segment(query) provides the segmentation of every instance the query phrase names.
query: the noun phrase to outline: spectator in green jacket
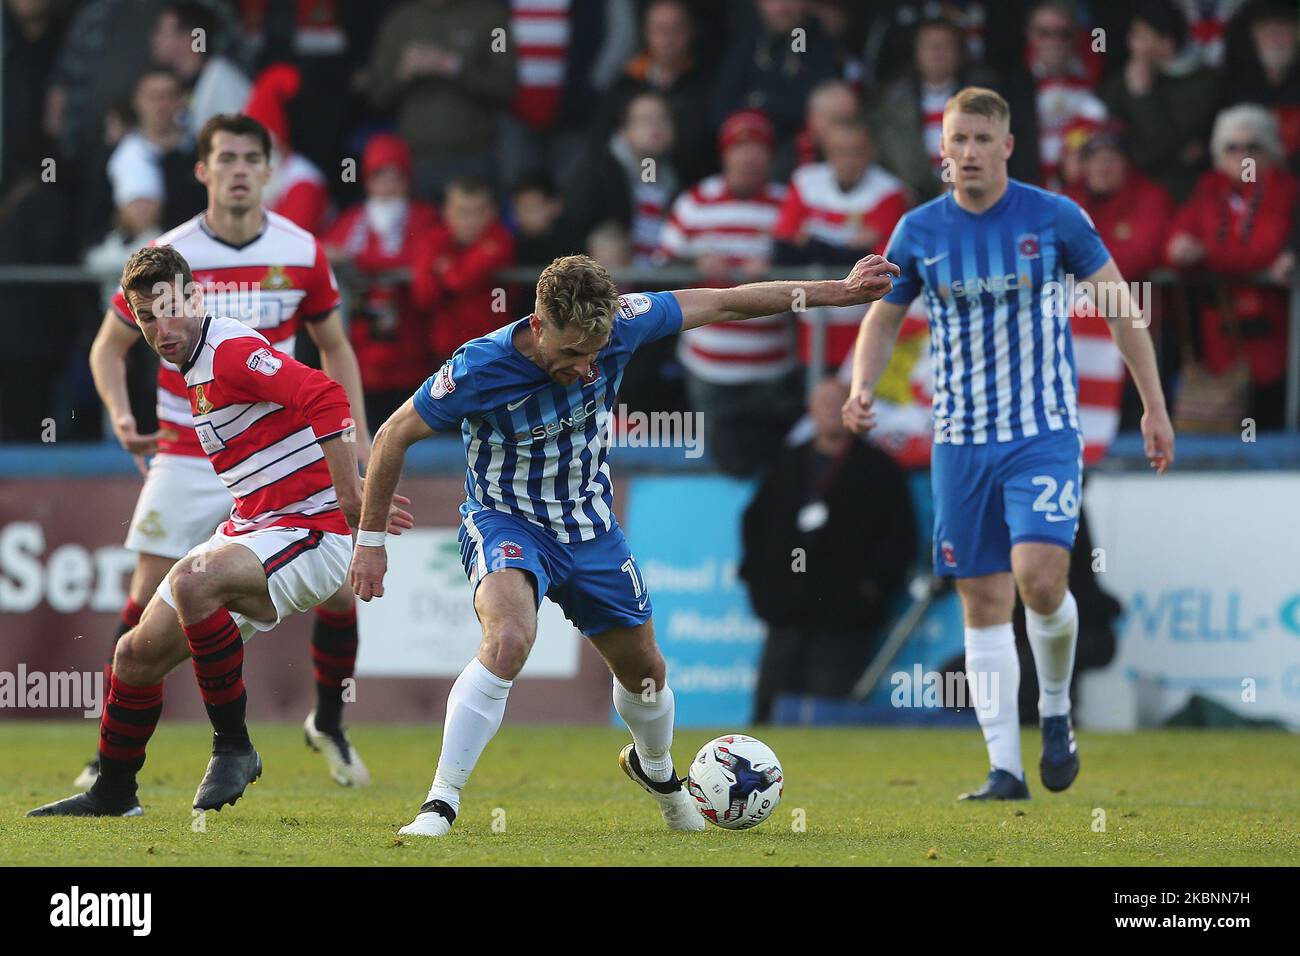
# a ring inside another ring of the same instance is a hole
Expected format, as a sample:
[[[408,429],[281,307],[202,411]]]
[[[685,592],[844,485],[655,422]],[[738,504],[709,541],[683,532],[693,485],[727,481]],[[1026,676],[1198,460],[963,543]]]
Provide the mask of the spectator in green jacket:
[[[412,148],[415,189],[420,198],[438,199],[445,184],[452,178],[469,175],[493,181],[496,169],[495,144],[499,118],[511,105],[515,82],[515,45],[505,32],[509,16],[503,4],[486,0],[409,0],[391,11],[379,26],[367,75],[375,108],[395,113],[397,131]]]
[[[1206,167],[1208,138],[1219,97],[1217,74],[1200,64],[1194,48],[1187,44],[1187,20],[1172,0],[1145,0],[1135,11],[1128,34],[1129,59],[1123,70],[1112,75],[1102,86],[1101,95],[1111,115],[1127,126],[1133,161],[1142,172],[1166,188],[1179,203],[1189,196],[1201,171]]]

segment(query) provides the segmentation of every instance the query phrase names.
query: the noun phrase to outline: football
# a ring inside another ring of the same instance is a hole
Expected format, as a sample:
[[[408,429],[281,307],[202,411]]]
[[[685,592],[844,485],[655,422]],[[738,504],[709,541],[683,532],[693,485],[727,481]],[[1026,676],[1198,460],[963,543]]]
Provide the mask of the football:
[[[695,800],[699,811],[710,822],[726,829],[746,829],[758,825],[770,816],[781,798],[784,783],[783,770],[774,752],[763,742],[747,735],[731,734],[714,739],[702,747],[692,762],[688,774],[688,791]]]

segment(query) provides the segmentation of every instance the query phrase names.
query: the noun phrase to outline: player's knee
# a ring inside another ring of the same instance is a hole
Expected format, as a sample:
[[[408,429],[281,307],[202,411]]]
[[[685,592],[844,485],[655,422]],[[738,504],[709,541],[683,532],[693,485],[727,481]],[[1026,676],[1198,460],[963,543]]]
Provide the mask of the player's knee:
[[[533,641],[528,629],[520,625],[512,623],[503,623],[490,628],[485,634],[485,649],[489,658],[487,665],[493,673],[508,680],[513,680],[522,669],[528,657]]]
[[[160,680],[170,668],[170,662],[166,661],[165,649],[162,642],[150,639],[141,627],[137,626],[126,633],[117,642],[113,657],[113,670],[116,677],[128,683],[152,683]]]
[[[1025,606],[1040,614],[1050,614],[1056,610],[1064,599],[1067,583],[1065,577],[1046,569],[1036,569],[1023,574],[1018,583],[1021,598]]]
[[[197,611],[211,600],[214,582],[211,574],[205,573],[205,568],[197,567],[193,562],[185,561],[176,565],[168,575],[168,581],[176,608],[183,618]]]

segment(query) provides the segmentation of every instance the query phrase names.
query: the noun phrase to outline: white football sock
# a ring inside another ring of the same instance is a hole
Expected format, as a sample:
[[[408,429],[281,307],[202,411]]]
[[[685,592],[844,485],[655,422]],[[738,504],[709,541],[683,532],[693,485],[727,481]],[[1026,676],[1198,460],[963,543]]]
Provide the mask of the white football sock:
[[[460,794],[481,754],[501,724],[512,682],[495,676],[475,657],[462,671],[449,693],[442,746],[435,776],[426,800],[441,799],[459,813]]]
[[[1020,670],[1012,624],[1008,623],[986,627],[965,629],[965,653],[968,684],[978,720],[983,733],[992,767],[1010,772],[1018,778],[1023,778],[1024,770],[1021,757],[1018,700]]]
[[[641,767],[651,782],[662,783],[668,781],[674,772],[670,750],[674,726],[674,694],[665,681],[664,687],[654,693],[650,701],[643,700],[641,693],[628,691],[614,678],[613,685],[613,702],[617,712],[630,729]]]
[[[1077,603],[1068,589],[1061,604],[1053,613],[1047,615],[1039,614],[1026,606],[1026,626],[1028,641],[1032,651],[1040,689],[1039,708],[1040,717],[1068,715],[1070,711],[1070,687],[1074,663],[1079,625]]]

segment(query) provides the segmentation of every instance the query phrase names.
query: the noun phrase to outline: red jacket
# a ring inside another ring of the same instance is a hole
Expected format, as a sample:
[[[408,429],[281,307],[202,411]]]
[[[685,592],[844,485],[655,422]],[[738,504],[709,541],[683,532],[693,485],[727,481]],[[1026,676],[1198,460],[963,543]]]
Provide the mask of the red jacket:
[[[1296,180],[1281,168],[1259,169],[1257,182],[1243,183],[1214,169],[1202,175],[1191,197],[1179,211],[1169,236],[1186,232],[1200,241],[1208,250],[1202,266],[1224,276],[1249,275],[1266,270],[1281,253],[1291,232],[1297,192]],[[1221,372],[1242,353],[1250,365],[1253,380],[1259,385],[1274,385],[1285,374],[1287,303],[1285,291],[1245,282],[1228,284],[1224,293],[1230,303],[1242,341],[1240,350],[1217,302],[1210,303],[1202,310],[1203,360],[1210,371]]]
[[[504,225],[494,221],[479,239],[466,247],[456,243],[447,227],[441,226],[429,232],[417,242],[413,255],[411,293],[416,306],[429,312],[428,340],[435,362],[449,357],[462,343],[499,328],[508,321],[504,292],[498,296],[496,290],[505,287],[494,279],[495,273],[514,264],[514,238]]]
[[[1127,281],[1139,281],[1163,262],[1165,245],[1174,213],[1174,204],[1165,189],[1130,168],[1127,178],[1120,188],[1108,196],[1095,196],[1079,185],[1069,189],[1065,193],[1082,206],[1093,220],[1102,239],[1112,255],[1121,273]]]
[[[360,366],[364,388],[368,391],[413,390],[426,378],[432,365],[427,348],[427,318],[413,302],[408,282],[369,281],[362,293],[358,312],[349,324],[349,336]],[[321,239],[327,247],[344,249],[363,276],[374,276],[386,271],[410,267],[413,261],[413,251],[419,240],[438,226],[439,215],[435,205],[412,200],[404,234],[400,247],[388,247],[366,222],[364,202],[349,207]]]

